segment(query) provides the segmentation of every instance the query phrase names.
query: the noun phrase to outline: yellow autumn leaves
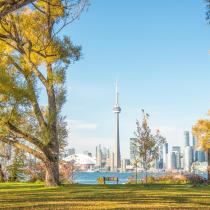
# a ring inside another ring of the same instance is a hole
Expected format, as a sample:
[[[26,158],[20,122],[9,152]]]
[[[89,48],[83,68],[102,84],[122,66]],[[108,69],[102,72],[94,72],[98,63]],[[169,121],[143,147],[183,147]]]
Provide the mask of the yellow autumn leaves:
[[[198,140],[197,144],[199,145],[196,145],[200,148],[205,149],[203,150],[208,150],[210,147],[210,119],[201,119],[203,120],[199,120],[196,124],[196,125],[193,126],[193,134],[196,138]],[[208,116],[210,116],[210,111],[208,111]]]

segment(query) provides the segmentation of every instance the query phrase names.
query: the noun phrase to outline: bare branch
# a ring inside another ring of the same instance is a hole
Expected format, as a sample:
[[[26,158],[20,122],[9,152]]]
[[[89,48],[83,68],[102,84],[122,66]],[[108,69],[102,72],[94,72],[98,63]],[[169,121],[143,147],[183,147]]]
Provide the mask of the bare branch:
[[[38,139],[27,133],[26,133],[23,131],[19,129],[11,123],[9,122],[5,123],[5,124],[9,130],[11,132],[16,135],[19,135],[20,138],[24,138],[25,139],[39,148],[43,150],[45,147],[45,145]]]
[[[30,3],[34,2],[36,0],[6,0],[0,3],[0,19],[1,19],[6,16],[6,15],[23,7]]]

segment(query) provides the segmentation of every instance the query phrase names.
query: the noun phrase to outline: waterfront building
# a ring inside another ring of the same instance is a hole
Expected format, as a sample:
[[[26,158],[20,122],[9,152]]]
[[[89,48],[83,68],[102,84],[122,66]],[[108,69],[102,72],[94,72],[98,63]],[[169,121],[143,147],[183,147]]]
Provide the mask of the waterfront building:
[[[121,161],[120,146],[120,140],[119,123],[119,115],[121,111],[121,109],[119,105],[119,96],[118,83],[116,83],[116,99],[115,104],[113,110],[113,111],[115,115],[115,130],[114,147],[114,171],[118,171],[120,169],[121,165]]]
[[[179,146],[173,146],[172,148],[172,152],[175,152],[176,158],[176,169],[180,169],[181,167],[181,147]]]
[[[196,137],[195,136],[192,136],[192,145],[195,149],[197,144]]]
[[[162,153],[163,157],[163,169],[165,170],[169,167],[167,166],[168,158],[168,143],[165,143],[163,146],[163,155]]]
[[[177,169],[176,164],[177,166],[177,159],[176,161],[177,155],[176,157],[176,152],[173,151],[169,153],[168,158],[168,170],[172,170]]]
[[[126,172],[126,159],[122,159],[121,164],[121,172]]]
[[[64,161],[71,163],[73,163],[76,171],[93,171],[94,167],[95,167],[96,161],[91,157],[87,155],[83,154],[74,154],[64,158]]]
[[[100,170],[102,166],[102,156],[101,145],[97,145],[96,148],[96,168]]]
[[[158,170],[161,169],[163,169],[163,146],[162,144],[159,148],[158,154],[159,153],[158,157],[155,161],[154,164],[154,168]]]
[[[115,153],[111,152],[110,157],[110,171],[113,172],[114,170],[114,154]]]
[[[182,169],[184,169],[184,155],[183,151],[180,155],[181,170]]]
[[[202,150],[198,150],[197,153],[197,161],[200,162],[205,162],[205,152]]]
[[[188,172],[190,172],[192,163],[193,163],[193,148],[190,146],[186,146],[184,150],[184,170]]]
[[[195,148],[194,150],[194,162],[197,162],[198,160],[198,152]]]
[[[190,146],[189,132],[190,131],[184,131],[184,137],[185,147]]]

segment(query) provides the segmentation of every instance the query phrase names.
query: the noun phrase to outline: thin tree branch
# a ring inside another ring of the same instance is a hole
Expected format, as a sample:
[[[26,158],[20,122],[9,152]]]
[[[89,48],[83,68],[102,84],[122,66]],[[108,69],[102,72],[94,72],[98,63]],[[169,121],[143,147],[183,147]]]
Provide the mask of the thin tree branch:
[[[13,1],[6,0],[3,2],[1,2],[0,7],[0,19],[1,19],[6,16],[6,15],[19,9],[25,6],[30,3],[34,2],[36,0],[15,0],[17,1],[13,0]]]
[[[10,122],[6,122],[5,124],[9,130],[11,132],[16,135],[20,135],[18,136],[25,139],[36,146],[42,150],[46,149],[45,148],[45,145],[38,139],[34,137],[27,133],[26,133],[19,129],[11,123]]]

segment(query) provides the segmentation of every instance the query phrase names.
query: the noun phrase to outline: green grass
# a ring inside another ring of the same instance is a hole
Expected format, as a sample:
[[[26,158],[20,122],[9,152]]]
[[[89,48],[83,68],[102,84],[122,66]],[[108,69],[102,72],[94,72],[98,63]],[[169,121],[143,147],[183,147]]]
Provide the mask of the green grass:
[[[189,185],[151,185],[147,186],[137,185],[67,185],[59,187],[46,188],[41,184],[19,183],[2,183],[0,186],[0,209],[68,209],[77,209],[81,210],[92,209],[90,210],[99,209],[166,209],[210,209],[210,186],[196,187],[194,188]]]

